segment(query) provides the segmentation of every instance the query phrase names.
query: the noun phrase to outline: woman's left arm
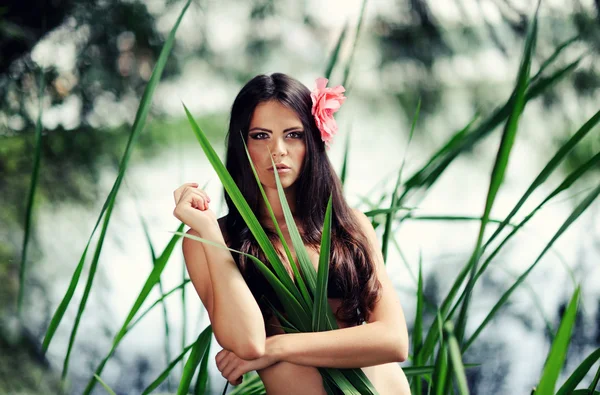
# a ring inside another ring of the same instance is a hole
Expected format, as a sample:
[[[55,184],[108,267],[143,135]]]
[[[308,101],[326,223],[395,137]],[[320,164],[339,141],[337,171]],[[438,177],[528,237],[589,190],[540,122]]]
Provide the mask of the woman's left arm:
[[[402,362],[408,358],[409,340],[405,317],[398,297],[388,276],[376,234],[368,218],[358,210],[353,210],[363,231],[369,242],[376,269],[376,275],[381,284],[381,292],[367,323],[357,326],[329,331],[278,335],[267,338],[265,353],[271,360],[288,362],[305,366],[340,368],[358,368],[393,362]]]

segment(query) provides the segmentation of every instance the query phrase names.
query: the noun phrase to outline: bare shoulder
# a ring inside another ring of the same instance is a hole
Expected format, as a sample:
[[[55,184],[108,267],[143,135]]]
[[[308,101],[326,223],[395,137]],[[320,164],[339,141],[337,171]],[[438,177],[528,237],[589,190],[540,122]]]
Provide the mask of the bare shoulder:
[[[355,208],[351,209],[361,229],[364,232],[367,237],[371,235],[369,234],[374,231],[371,222],[367,216],[360,210]]]

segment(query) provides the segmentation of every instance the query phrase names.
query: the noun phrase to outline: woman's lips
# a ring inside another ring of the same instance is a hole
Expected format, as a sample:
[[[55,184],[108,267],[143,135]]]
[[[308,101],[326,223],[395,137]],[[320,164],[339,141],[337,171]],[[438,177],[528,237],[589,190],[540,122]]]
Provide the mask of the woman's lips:
[[[291,172],[291,169],[289,168],[277,168],[277,170],[278,174],[287,173]],[[274,169],[272,168],[269,169],[270,172],[274,172]]]

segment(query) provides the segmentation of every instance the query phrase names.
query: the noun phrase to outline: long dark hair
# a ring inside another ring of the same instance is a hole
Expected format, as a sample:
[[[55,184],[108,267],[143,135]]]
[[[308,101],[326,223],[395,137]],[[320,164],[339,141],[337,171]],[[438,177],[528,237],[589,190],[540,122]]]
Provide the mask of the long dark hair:
[[[336,288],[342,296],[342,303],[335,315],[341,320],[358,324],[367,320],[379,295],[380,284],[376,277],[374,263],[369,243],[343,196],[341,183],[333,168],[325,151],[325,147],[311,112],[312,102],[309,89],[297,80],[281,73],[269,75],[257,75],[241,89],[232,106],[227,141],[226,167],[255,214],[259,217],[261,195],[250,167],[242,140],[247,141],[249,127],[254,110],[259,103],[274,100],[291,109],[297,114],[305,130],[306,153],[301,173],[296,181],[295,215],[300,225],[302,239],[308,247],[317,250],[320,245],[323,224],[328,199],[332,194],[332,237],[330,261],[330,288]],[[231,247],[253,255],[267,263],[264,255],[229,196],[224,193],[229,212],[224,223],[228,242]],[[274,291],[250,261],[235,254],[236,263],[266,317],[270,315],[270,310],[265,303],[265,298],[276,307],[281,308]],[[279,244],[277,235],[269,229],[264,228],[272,242]]]

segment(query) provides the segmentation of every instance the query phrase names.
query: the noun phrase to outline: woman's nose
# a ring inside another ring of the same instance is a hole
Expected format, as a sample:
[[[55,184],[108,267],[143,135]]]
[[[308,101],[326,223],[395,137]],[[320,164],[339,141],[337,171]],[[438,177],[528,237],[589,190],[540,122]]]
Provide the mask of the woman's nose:
[[[283,156],[287,153],[287,149],[285,143],[282,139],[274,139],[273,142],[271,149],[271,154],[272,152],[273,157]]]

